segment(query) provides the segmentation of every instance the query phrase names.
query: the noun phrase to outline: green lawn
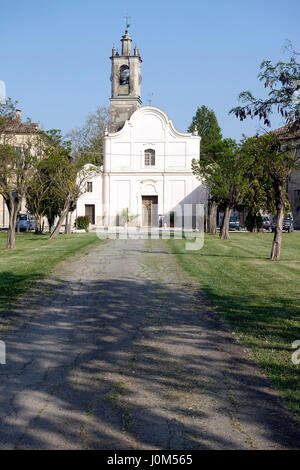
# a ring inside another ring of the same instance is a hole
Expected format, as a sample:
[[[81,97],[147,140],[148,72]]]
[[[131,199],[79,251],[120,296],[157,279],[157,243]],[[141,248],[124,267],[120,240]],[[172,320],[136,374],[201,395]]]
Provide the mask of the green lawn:
[[[284,393],[292,409],[300,416],[300,382],[299,377],[300,365],[294,365],[291,360],[292,351],[291,346],[293,341],[300,340],[300,233],[283,234],[282,260],[278,262],[268,260],[272,242],[272,234],[233,233],[230,240],[220,240],[215,236],[206,236],[203,249],[197,252],[185,251],[185,241],[171,239],[169,242],[179,264],[188,272],[198,279],[200,285],[218,312],[229,324],[231,328],[250,349],[255,359],[268,375],[277,389]]]
[[[0,313],[6,308],[21,294],[34,284],[37,280],[42,278],[48,274],[59,262],[74,254],[78,251],[99,240],[96,234],[92,233],[88,233],[67,235],[61,235],[55,240],[49,241],[49,235],[37,235],[30,233],[22,233],[16,235],[16,250],[5,250],[6,244],[7,234],[0,232]]]

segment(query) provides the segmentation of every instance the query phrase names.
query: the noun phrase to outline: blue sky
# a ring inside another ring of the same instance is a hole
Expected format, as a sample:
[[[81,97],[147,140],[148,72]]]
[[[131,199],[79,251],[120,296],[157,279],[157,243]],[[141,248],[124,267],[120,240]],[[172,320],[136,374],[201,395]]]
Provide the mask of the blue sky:
[[[264,96],[264,87],[257,79],[260,62],[265,59],[275,61],[288,59],[287,53],[283,53],[283,45],[286,39],[290,39],[296,49],[300,50],[299,24],[300,12],[300,2],[295,0],[280,1],[274,0],[226,0],[153,0],[149,2],[131,0],[110,2],[99,0],[17,0],[13,2],[1,2],[0,11],[1,18],[0,41],[1,50],[0,79],[5,81],[8,95],[18,100],[24,116],[30,116],[33,121],[39,121],[44,129],[59,128],[65,133],[82,124],[87,114],[103,104],[109,106],[110,90],[110,58],[113,42],[118,48],[125,24],[124,15],[129,12],[133,45],[137,43],[143,60],[142,69],[142,104],[148,104],[149,93],[153,93],[152,104],[161,108],[171,117],[179,130],[186,130],[197,107],[204,104],[215,111],[224,136],[240,139],[242,134],[253,135],[259,125],[258,121],[247,120],[242,123],[232,116],[228,116],[229,109],[237,104],[237,97],[240,91],[250,89],[255,95]],[[274,116],[272,123],[274,128],[282,125],[281,118]]]

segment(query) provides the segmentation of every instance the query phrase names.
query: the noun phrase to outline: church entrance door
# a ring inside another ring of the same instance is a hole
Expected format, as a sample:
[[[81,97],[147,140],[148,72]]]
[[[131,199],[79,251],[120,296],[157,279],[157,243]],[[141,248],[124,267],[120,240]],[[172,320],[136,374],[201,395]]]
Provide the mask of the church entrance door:
[[[142,225],[145,226],[151,227],[152,226],[158,226],[158,196],[142,196]]]

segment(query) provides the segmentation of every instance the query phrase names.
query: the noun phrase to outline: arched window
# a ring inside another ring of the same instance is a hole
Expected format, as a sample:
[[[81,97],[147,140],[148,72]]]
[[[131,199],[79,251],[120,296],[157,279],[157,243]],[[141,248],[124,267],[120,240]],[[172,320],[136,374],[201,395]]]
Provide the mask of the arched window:
[[[151,149],[146,149],[144,153],[144,158],[145,166],[154,166],[155,164],[155,150]]]
[[[130,73],[129,67],[126,65],[122,65],[120,68],[120,85],[129,85]]]

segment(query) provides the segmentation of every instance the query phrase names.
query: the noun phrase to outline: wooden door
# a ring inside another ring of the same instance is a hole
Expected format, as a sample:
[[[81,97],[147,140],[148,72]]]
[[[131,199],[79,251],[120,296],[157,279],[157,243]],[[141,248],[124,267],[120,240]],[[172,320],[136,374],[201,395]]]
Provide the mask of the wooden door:
[[[91,224],[95,224],[95,205],[85,205],[85,215],[89,217],[90,221]]]
[[[145,226],[151,227],[152,226],[157,226],[158,222],[157,220],[158,218],[157,212],[158,196],[142,196],[142,225]]]

